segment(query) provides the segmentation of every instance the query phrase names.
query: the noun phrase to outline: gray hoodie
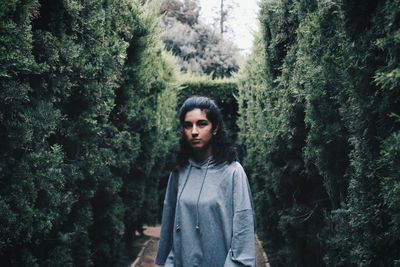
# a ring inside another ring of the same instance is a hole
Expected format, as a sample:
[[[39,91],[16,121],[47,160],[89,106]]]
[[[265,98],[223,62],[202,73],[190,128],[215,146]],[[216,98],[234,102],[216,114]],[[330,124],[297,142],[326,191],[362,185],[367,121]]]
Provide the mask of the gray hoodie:
[[[186,167],[178,168],[171,173],[168,184],[164,204],[160,242],[155,263],[162,266],[187,267],[212,267],[255,266],[255,252],[253,208],[251,194],[246,175],[242,167],[238,162],[218,164],[211,157],[199,164],[190,159]]]

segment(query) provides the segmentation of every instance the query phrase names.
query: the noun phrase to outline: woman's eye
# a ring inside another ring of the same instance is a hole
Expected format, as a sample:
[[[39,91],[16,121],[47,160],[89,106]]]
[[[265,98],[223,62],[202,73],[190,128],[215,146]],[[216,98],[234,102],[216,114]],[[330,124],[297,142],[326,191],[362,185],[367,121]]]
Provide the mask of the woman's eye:
[[[204,121],[202,121],[198,123],[199,128],[200,127],[204,127],[208,125],[208,122]]]
[[[188,124],[184,124],[184,128],[186,129],[190,129],[192,126],[192,124],[186,123]]]

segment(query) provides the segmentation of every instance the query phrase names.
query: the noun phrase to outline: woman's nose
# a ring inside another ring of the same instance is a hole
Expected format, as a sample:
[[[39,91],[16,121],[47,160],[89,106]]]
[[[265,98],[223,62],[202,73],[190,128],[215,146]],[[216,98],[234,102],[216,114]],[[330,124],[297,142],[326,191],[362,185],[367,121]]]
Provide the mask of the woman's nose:
[[[193,126],[192,131],[192,135],[194,135],[198,134],[198,131],[196,126]]]

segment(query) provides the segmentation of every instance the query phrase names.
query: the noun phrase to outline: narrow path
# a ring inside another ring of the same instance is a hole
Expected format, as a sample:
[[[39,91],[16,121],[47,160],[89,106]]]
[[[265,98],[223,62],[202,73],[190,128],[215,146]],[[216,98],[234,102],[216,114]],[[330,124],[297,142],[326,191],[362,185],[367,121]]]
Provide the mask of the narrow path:
[[[138,255],[138,256],[134,262],[130,267],[158,267],[154,263],[160,235],[160,227],[159,226],[155,227],[147,227],[143,233],[151,238],[144,244],[142,249]],[[256,267],[270,267],[267,256],[262,248],[261,243],[256,236]]]

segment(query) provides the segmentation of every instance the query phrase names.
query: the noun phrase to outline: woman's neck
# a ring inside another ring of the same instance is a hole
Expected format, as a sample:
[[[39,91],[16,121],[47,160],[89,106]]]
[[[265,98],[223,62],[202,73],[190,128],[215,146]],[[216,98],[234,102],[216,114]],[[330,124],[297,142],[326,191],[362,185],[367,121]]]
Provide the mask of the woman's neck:
[[[212,150],[210,146],[208,149],[204,150],[194,150],[193,153],[193,159],[197,162],[202,162],[212,155]]]

